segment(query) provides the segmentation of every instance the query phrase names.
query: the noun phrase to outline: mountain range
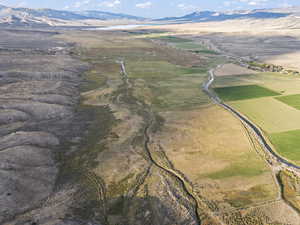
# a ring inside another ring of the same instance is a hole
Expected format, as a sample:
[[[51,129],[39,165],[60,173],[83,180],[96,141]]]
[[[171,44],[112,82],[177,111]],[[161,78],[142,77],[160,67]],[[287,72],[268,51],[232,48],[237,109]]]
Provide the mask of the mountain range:
[[[287,11],[288,12],[282,12],[278,11],[273,12],[271,9],[270,11],[266,9],[267,10],[245,10],[235,11],[225,12],[205,11],[193,12],[193,13],[185,15],[181,17],[170,17],[158,19],[155,21],[167,21],[188,22],[202,22],[217,21],[221,21],[235,19],[251,18],[256,19],[261,19],[278,18],[285,17],[290,15],[292,14]]]
[[[133,23],[140,23],[151,20],[144,18],[130,15],[93,10],[83,11],[71,11],[48,9],[14,8],[0,5],[0,25],[15,26],[86,26],[101,25],[101,22],[114,20],[117,21],[125,21]],[[195,12],[179,17],[169,17],[153,20],[153,22],[169,23],[170,22],[174,23],[195,22],[222,21],[226,20],[250,18],[255,19],[263,19],[278,18],[290,16],[300,16],[300,8],[295,8],[275,9],[245,10],[226,12],[204,11]]]
[[[141,21],[145,20],[145,18],[133,16],[125,14],[121,14],[108,12],[89,10],[90,11],[80,11],[76,12],[60,10],[48,9],[39,9],[21,8],[17,8],[7,7],[0,4],[0,24],[9,25],[25,25],[30,26],[39,25],[43,26],[47,25],[48,26],[65,25],[72,24],[76,21],[83,21],[97,20],[101,21],[112,20],[128,20]]]

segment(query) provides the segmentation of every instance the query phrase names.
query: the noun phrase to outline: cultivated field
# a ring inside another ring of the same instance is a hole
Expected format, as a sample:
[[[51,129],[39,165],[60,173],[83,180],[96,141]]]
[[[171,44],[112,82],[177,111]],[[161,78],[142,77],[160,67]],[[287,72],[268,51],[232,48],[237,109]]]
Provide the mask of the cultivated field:
[[[237,86],[223,87],[215,88],[214,90],[218,95],[220,97],[225,101],[231,101],[244,100],[249,99],[266,97],[271,96],[275,96],[280,95],[279,93],[257,85],[244,85],[242,86]]]
[[[300,96],[299,94],[297,95],[289,95],[275,98],[278,100],[296,109],[300,110]]]
[[[257,73],[259,74],[218,77],[217,78],[215,86],[215,90],[223,100],[228,101],[228,103],[248,117],[266,132],[275,148],[280,154],[288,159],[295,161],[299,161],[297,144],[298,144],[297,138],[299,133],[300,125],[299,95],[296,93],[300,92],[299,79],[294,75],[274,73]],[[261,87],[267,87],[263,90],[272,90],[274,97],[271,93],[269,97],[262,92]],[[256,89],[260,86],[259,90]]]
[[[285,132],[278,133],[274,133],[270,134],[270,139],[272,143],[280,154],[281,155],[286,158],[297,162],[299,165],[300,161],[300,155],[299,140],[300,130],[294,130]]]

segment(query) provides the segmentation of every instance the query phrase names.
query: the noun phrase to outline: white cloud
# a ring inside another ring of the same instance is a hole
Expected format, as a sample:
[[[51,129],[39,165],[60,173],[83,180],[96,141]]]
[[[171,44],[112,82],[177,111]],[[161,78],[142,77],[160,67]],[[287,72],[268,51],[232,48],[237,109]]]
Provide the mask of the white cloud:
[[[152,2],[148,1],[149,2],[139,3],[135,5],[137,8],[143,8],[141,9],[149,8],[153,5]]]
[[[181,3],[177,5],[178,8],[184,11],[192,11],[201,10],[199,9],[201,8],[194,5]]]
[[[81,8],[89,4],[90,2],[90,0],[81,0],[83,1],[78,1],[76,2],[72,5],[68,5],[64,7],[64,9],[77,8],[75,9]]]
[[[251,6],[261,6],[266,4],[269,0],[237,0],[240,2],[245,3]]]
[[[17,3],[16,4],[14,7],[26,7],[27,6],[27,2],[25,1],[21,1]]]
[[[121,1],[119,0],[114,0],[110,1],[105,1],[100,3],[99,6],[107,7],[110,8],[114,8],[121,4]]]

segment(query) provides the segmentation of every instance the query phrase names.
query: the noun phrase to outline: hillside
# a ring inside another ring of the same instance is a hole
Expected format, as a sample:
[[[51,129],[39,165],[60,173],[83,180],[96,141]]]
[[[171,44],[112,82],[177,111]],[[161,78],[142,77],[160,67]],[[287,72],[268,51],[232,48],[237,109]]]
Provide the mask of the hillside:
[[[243,19],[247,18],[258,19],[271,19],[285,17],[289,16],[292,12],[288,10],[282,11],[283,12],[277,11],[273,11],[272,9],[270,10],[249,10],[231,11],[227,12],[205,11],[199,11],[195,12],[179,17],[168,17],[159,19],[156,21],[167,21],[188,22],[199,22],[220,21],[236,19]]]
[[[98,11],[81,11],[77,12],[67,11],[48,9],[40,9],[18,8],[13,8],[0,5],[0,24],[4,25],[23,26],[45,26],[78,25],[93,25],[98,22],[112,20],[129,20],[140,21],[145,20],[144,18],[123,14],[112,13],[108,12]]]

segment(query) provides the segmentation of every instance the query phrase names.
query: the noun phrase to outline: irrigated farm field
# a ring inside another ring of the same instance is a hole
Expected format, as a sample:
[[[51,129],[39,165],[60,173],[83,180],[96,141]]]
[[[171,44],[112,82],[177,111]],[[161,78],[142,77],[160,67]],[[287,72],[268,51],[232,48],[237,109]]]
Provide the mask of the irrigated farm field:
[[[214,90],[218,95],[220,97],[225,101],[230,101],[243,100],[257,98],[281,95],[278,93],[263,87],[256,85],[244,85],[242,86],[237,86],[223,87],[215,88]]]
[[[275,98],[278,100],[296,109],[300,110],[300,95],[298,94],[296,95],[289,95]]]
[[[300,161],[300,130],[293,130],[291,131],[284,132],[278,133],[274,133],[270,134],[270,139],[272,143],[276,148],[277,151],[284,157],[291,160],[296,161],[299,165]]]
[[[227,76],[217,77],[215,87],[216,91],[222,99],[228,102],[229,104],[242,113],[264,130],[269,137],[276,150],[284,157],[290,160],[299,162],[299,150],[297,137],[299,141],[300,117],[300,79],[294,75],[275,73],[259,73],[257,74],[247,75]],[[251,90],[249,87],[258,87],[258,85],[261,87],[266,87],[266,90],[271,90],[275,94],[263,97],[262,91]]]

